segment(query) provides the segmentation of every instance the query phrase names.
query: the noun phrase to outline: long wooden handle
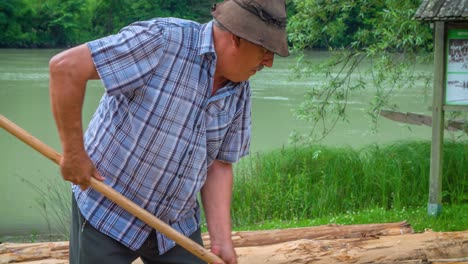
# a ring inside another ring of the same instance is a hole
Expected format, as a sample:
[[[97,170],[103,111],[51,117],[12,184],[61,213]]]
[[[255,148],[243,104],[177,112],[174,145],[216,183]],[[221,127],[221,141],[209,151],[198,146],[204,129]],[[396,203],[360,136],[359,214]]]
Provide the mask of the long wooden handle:
[[[90,186],[144,222],[160,232],[199,258],[209,263],[225,263],[219,257],[190,239],[180,233],[167,224],[134,203],[107,185],[93,178],[91,178]],[[23,129],[2,115],[0,115],[0,126],[7,131],[22,141],[54,162],[59,165],[62,156],[53,149],[33,136]]]

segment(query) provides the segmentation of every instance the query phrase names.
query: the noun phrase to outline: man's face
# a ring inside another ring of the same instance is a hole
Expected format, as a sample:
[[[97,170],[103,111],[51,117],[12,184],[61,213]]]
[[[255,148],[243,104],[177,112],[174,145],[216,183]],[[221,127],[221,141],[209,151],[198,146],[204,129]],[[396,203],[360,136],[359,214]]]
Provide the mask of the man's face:
[[[233,61],[229,64],[232,66],[231,71],[231,81],[239,82],[240,81],[246,81],[257,72],[263,69],[263,66],[272,67],[274,58],[274,53],[266,49],[259,45],[253,43],[239,37],[239,46],[236,52],[233,57]]]

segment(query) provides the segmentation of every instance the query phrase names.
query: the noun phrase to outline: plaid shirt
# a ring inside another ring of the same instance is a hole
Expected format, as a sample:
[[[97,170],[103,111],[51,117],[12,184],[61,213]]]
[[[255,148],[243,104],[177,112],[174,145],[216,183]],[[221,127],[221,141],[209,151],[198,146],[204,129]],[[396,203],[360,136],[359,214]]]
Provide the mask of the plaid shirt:
[[[188,237],[200,226],[200,209],[196,197],[206,179],[208,167],[215,159],[231,163],[235,162],[248,153],[250,138],[250,87],[248,82],[229,83],[211,96],[216,59],[212,33],[212,22],[201,24],[190,21],[172,18],[165,18],[135,23],[123,29],[117,34],[93,41],[88,43],[94,63],[106,90],[85,134],[86,150],[101,174],[106,178],[105,183]],[[78,186],[72,187],[82,214],[92,226],[134,250],[138,249],[148,237],[151,228],[91,188],[82,192]],[[163,254],[176,244],[157,231],[159,253]]]

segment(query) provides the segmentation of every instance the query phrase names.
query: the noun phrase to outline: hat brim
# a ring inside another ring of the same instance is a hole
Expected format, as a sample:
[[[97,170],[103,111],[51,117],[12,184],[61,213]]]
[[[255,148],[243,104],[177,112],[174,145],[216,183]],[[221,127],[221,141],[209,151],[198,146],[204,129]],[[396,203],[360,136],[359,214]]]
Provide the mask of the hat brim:
[[[217,4],[215,9],[212,12],[213,17],[224,27],[229,31],[234,34],[251,42],[261,46],[283,57],[285,57],[289,55],[287,40],[286,29],[277,27],[276,25],[269,24],[263,21],[257,16],[241,7],[233,1],[225,1],[225,2]]]

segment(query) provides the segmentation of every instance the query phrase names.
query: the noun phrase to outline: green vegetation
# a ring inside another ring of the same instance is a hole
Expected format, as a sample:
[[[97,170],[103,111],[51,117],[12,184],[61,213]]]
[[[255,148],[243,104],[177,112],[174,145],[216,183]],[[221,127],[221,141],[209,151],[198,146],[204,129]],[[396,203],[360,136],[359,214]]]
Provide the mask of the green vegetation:
[[[235,181],[232,206],[233,230],[261,230],[323,225],[332,223],[341,224],[360,224],[408,221],[417,232],[432,229],[436,231],[456,231],[468,229],[468,146],[468,142],[446,142],[444,148],[443,201],[443,213],[435,218],[427,215],[428,188],[430,157],[430,142],[417,141],[391,144],[382,146],[372,145],[359,149],[316,146],[287,148],[263,154],[253,154],[245,158],[235,166]],[[44,186],[31,186],[40,196],[38,203],[46,220],[50,224],[49,235],[50,240],[68,239],[68,228],[70,224],[70,185],[58,179]],[[39,239],[33,232],[30,239]],[[207,231],[204,224],[203,231]],[[46,236],[40,240],[47,240]]]
[[[408,220],[417,231],[429,228],[448,231],[468,229],[467,219],[468,207],[468,142],[446,142],[444,148],[443,199],[444,213],[438,217],[427,217],[428,184],[430,161],[430,142],[405,142],[382,146],[373,145],[357,150],[349,148],[335,148],[319,146],[297,147],[278,150],[270,153],[254,155],[241,161],[236,167],[236,177],[232,209],[233,225],[235,229],[283,228],[288,227],[326,224],[331,223],[347,224],[389,222]]]
[[[70,183],[58,177],[44,182],[40,186],[32,183],[28,180],[23,178],[22,181],[29,185],[39,196],[36,200],[38,206],[39,206],[41,215],[47,223],[49,240],[57,239],[57,235],[60,239],[69,240],[69,228],[71,224],[71,187]],[[37,235],[33,236],[37,239]]]
[[[443,212],[439,217],[429,217],[426,212],[430,155],[430,142],[406,142],[383,146],[373,145],[360,149],[323,147],[316,145],[283,149],[264,154],[254,154],[237,164],[232,211],[234,230],[281,228],[336,223],[343,224],[407,221],[418,231],[428,228],[440,231],[468,230],[467,218],[468,206],[468,143],[461,140],[457,143],[447,142],[444,149]],[[431,59],[432,34],[428,24],[413,20],[413,16],[421,1],[417,0],[332,1],[328,0],[290,0],[287,5],[289,16],[288,32],[290,44],[299,55],[303,50],[313,48],[325,48],[338,54],[317,67],[300,55],[296,74],[303,75],[323,74],[316,78],[320,84],[311,87],[307,98],[297,112],[298,117],[311,122],[313,132],[296,141],[314,139],[316,124],[322,130],[319,137],[327,134],[337,121],[346,120],[347,98],[351,92],[370,88],[376,93],[367,111],[375,121],[382,107],[396,108],[388,103],[388,98],[397,89],[411,89],[416,82],[431,85],[431,77],[414,71],[414,66],[422,59]],[[0,48],[67,47],[113,33],[132,22],[160,16],[173,16],[205,22],[210,19],[210,6],[217,1],[187,0],[45,0],[40,1],[18,0],[0,0]],[[44,211],[44,216],[54,222],[67,223],[60,212],[70,210],[62,203],[58,203],[58,208],[49,207],[58,202],[68,202],[60,189],[35,189],[45,197],[38,202]],[[365,69],[359,65],[365,60],[373,63]],[[63,224],[63,235],[68,235]]]
[[[45,0],[41,1],[19,0],[0,0],[0,47],[7,48],[40,48],[67,47],[117,32],[123,27],[133,22],[150,19],[156,17],[163,17],[172,16],[205,22],[211,19],[210,8],[215,1],[195,0],[87,0]]]
[[[377,129],[377,122],[381,108],[394,109],[399,107],[390,103],[391,95],[398,90],[411,90],[418,84],[428,88],[431,83],[432,74],[416,71],[416,66],[422,62],[428,64],[432,63],[432,34],[428,23],[414,20],[414,14],[422,1],[416,0],[405,1],[395,0],[355,1],[339,0],[335,1],[321,0],[294,0],[297,12],[289,21],[288,28],[290,41],[294,51],[300,54],[306,49],[313,47],[320,47],[329,49],[335,55],[318,66],[300,55],[295,73],[299,76],[312,76],[320,81],[311,86],[304,101],[296,111],[297,117],[310,123],[310,130],[303,135],[297,133],[293,139],[300,142],[311,142],[315,143],[327,135],[335,126],[337,122],[347,121],[348,97],[364,90],[374,92],[374,97],[370,101],[366,112],[371,117],[373,129]],[[362,66],[367,63],[369,67]]]

